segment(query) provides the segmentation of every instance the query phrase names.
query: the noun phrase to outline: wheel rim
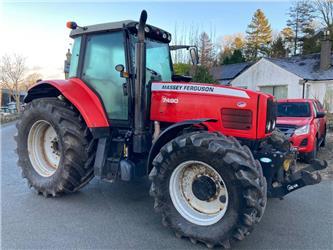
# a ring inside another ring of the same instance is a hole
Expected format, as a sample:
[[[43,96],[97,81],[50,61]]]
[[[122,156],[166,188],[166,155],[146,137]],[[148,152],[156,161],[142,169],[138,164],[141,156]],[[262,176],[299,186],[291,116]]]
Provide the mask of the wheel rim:
[[[190,222],[197,225],[208,226],[217,223],[225,214],[228,204],[228,194],[225,183],[219,173],[212,166],[200,161],[186,161],[176,167],[171,176],[169,184],[169,193],[174,206],[181,216]]]
[[[36,172],[40,175],[44,177],[49,177],[53,175],[56,171],[59,165],[60,159],[59,140],[57,134],[55,130],[50,123],[44,120],[37,120],[32,126],[29,132],[28,139],[28,148],[29,158],[32,165]]]

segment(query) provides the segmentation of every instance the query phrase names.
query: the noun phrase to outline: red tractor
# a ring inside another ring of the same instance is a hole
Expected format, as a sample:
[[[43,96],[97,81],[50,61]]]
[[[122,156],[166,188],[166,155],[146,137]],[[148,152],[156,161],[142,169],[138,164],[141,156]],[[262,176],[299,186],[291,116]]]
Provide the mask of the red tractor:
[[[152,182],[150,193],[155,198],[154,209],[162,214],[162,223],[173,230],[177,236],[189,238],[193,242],[201,242],[210,247],[218,246],[229,247],[231,240],[241,240],[249,234],[262,217],[266,206],[267,197],[282,197],[288,193],[304,186],[319,183],[321,179],[317,171],[327,165],[318,161],[299,173],[294,170],[296,155],[287,138],[277,132],[273,132],[276,121],[276,104],[270,95],[247,90],[210,84],[191,83],[189,77],[174,76],[169,45],[172,36],[162,29],[146,24],[147,13],[143,10],[139,22],[127,21],[80,27],[74,21],[67,24],[72,30],[70,36],[74,40],[68,80],[49,80],[39,82],[30,89],[25,99],[26,107],[18,126],[17,149],[23,176],[37,192],[47,197],[73,192],[82,188],[95,176],[110,182],[118,180],[129,181],[148,174]],[[192,59],[196,61],[194,48],[190,48]]]

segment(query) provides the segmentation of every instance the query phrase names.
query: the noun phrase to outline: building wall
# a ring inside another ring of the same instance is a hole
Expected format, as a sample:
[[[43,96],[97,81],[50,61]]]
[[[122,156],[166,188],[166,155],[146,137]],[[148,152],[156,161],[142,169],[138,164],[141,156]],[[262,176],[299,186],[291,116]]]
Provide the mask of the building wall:
[[[303,88],[301,84],[299,84],[302,79],[296,75],[289,72],[269,61],[263,58],[256,63],[250,67],[241,74],[231,81],[231,85],[237,87],[246,87],[252,90],[259,91],[261,86],[288,86],[288,94],[287,98],[302,98]]]
[[[306,84],[306,98],[311,98],[318,99],[324,106],[329,112],[333,113],[333,80],[329,80],[325,81],[308,81]]]

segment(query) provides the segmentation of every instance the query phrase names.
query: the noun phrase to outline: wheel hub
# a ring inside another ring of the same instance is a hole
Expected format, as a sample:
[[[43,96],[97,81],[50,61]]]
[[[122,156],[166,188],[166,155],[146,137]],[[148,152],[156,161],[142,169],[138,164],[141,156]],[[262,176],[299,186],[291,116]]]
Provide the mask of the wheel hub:
[[[193,181],[192,186],[192,191],[196,198],[197,198],[202,201],[207,201],[214,197],[216,193],[217,189],[216,185],[213,179],[207,176],[199,176]]]
[[[211,166],[203,162],[197,161],[186,161],[177,166],[171,175],[169,185],[169,193],[174,206],[179,213],[187,220],[198,225],[211,225],[219,221],[224,215],[227,209],[228,201],[228,193],[224,182],[220,174]]]
[[[59,140],[56,132],[52,125],[48,122],[44,120],[38,120],[31,126],[28,137],[28,148],[29,158],[32,165],[36,172],[40,175],[44,177],[49,177],[53,175],[57,169],[59,164],[61,155],[60,150]]]

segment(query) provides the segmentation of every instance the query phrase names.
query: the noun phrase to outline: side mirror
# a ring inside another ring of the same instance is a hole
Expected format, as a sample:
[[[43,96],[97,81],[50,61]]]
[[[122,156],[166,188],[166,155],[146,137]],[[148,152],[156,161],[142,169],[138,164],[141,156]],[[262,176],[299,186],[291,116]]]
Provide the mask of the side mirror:
[[[130,77],[129,76],[128,72],[125,72],[124,69],[125,69],[124,66],[125,65],[119,64],[115,66],[115,70],[119,72],[120,73],[120,77],[126,78]]]
[[[321,118],[325,117],[326,113],[324,112],[317,112],[316,118]]]
[[[199,59],[198,52],[196,48],[197,47],[192,47],[190,48],[189,49],[189,50],[191,58],[193,65],[197,65],[199,63]]]

